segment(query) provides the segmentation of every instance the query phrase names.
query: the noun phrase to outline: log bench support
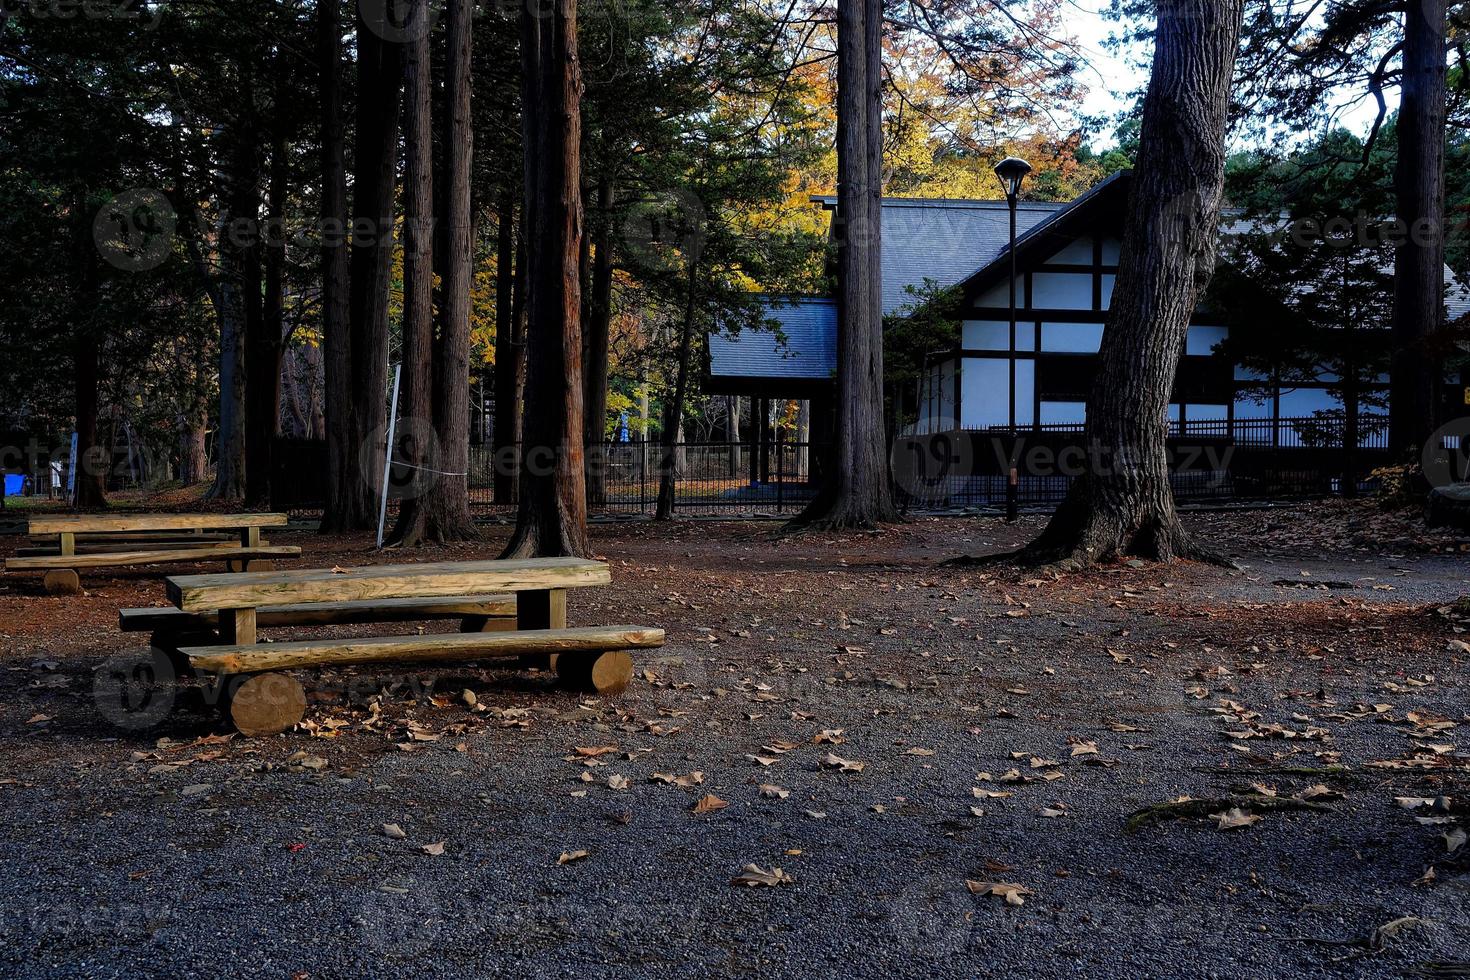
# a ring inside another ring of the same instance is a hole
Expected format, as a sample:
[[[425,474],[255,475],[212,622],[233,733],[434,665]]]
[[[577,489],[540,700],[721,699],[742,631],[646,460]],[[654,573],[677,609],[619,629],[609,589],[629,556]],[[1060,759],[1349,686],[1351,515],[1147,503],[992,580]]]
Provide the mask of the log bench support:
[[[567,595],[564,589],[522,591],[516,594],[517,609],[516,628],[522,630],[563,629],[567,624]],[[518,665],[526,669],[556,671],[558,653],[540,655],[527,653],[519,658]]]
[[[208,547],[173,547],[161,550],[134,550],[122,552],[77,554],[73,541],[71,553],[34,557],[18,557],[5,560],[5,571],[39,571],[43,573],[43,585],[51,594],[66,594],[80,591],[78,571],[85,568],[124,567],[143,565],[198,562],[213,559],[224,559],[233,571],[260,570],[275,557],[294,558],[301,556],[298,546],[262,546],[246,549],[232,542]],[[63,549],[68,535],[63,534]]]
[[[287,730],[302,719],[307,701],[301,683],[284,671],[325,665],[342,666],[395,662],[416,663],[462,662],[519,657],[528,651],[541,656],[556,653],[558,678],[566,685],[611,696],[625,690],[634,675],[630,650],[663,646],[665,635],[662,629],[633,626],[612,626],[484,633],[433,634],[338,640],[309,640],[261,645],[240,643],[224,646],[184,647],[179,652],[194,673],[213,676],[223,695],[226,712],[244,734],[267,734]]]

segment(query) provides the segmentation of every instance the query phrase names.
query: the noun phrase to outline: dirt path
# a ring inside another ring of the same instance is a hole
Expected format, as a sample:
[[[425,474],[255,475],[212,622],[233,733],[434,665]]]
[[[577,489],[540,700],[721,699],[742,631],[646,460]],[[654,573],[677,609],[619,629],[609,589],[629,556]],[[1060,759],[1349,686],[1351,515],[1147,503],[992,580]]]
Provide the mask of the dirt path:
[[[638,622],[666,626],[670,639],[624,697],[602,701],[559,691],[538,673],[482,670],[343,672],[309,675],[311,729],[259,741],[224,737],[210,715],[181,709],[158,731],[110,728],[93,707],[90,668],[137,641],[116,632],[116,608],[162,602],[161,582],[148,574],[90,579],[87,597],[48,599],[18,575],[0,585],[0,962],[9,976],[467,976],[1220,976],[1400,976],[1421,963],[1470,961],[1470,877],[1445,851],[1444,826],[1419,825],[1393,798],[1464,795],[1470,789],[1466,652],[1432,608],[1470,591],[1470,565],[1453,539],[1402,539],[1380,550],[1306,511],[1198,517],[1201,532],[1240,555],[1245,570],[1117,568],[1055,582],[1014,571],[955,573],[941,558],[1014,546],[1038,525],[932,518],[876,535],[782,540],[768,524],[618,525],[596,529],[595,544],[615,568],[612,588],[572,596],[572,623]],[[1286,798],[1318,783],[1335,792],[1305,812],[1268,812],[1254,825],[1222,831],[1206,816],[1123,833],[1130,812],[1184,795],[1208,799],[1267,790]],[[370,562],[367,541],[300,536],[305,566]],[[732,887],[747,863],[779,867],[793,880],[775,887]],[[504,529],[476,548],[395,556],[395,560],[493,556]],[[1024,906],[970,891],[965,881],[1024,885]],[[1408,915],[1413,922],[1365,946],[1377,927]],[[728,804],[699,816],[691,810],[707,794]],[[465,708],[466,687],[488,710]]]

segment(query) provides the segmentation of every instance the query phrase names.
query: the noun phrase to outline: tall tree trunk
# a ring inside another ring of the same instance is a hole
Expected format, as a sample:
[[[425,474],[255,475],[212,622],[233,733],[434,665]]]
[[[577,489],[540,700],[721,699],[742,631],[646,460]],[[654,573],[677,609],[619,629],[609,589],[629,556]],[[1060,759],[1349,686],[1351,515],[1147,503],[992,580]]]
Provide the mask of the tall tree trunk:
[[[1100,348],[1099,365],[1087,409],[1086,443],[1090,448],[1087,472],[1076,480],[1046,530],[1022,554],[1030,560],[1060,561],[1070,567],[1131,555],[1165,561],[1184,557],[1215,558],[1193,543],[1176,514],[1166,453],[1167,411],[1191,316],[1214,268],[1223,185],[1230,86],[1242,18],[1242,0],[1160,0],[1151,77],[1144,103],[1137,165],[1132,177],[1119,271]]]
[[[701,259],[696,238],[694,249],[685,259],[689,262],[686,279],[686,303],[681,324],[677,352],[677,366],[675,386],[672,397],[666,406],[661,435],[663,451],[655,520],[672,520],[676,499],[676,481],[684,463],[680,451],[683,438],[683,422],[692,357],[694,319],[697,307],[698,278]]]
[[[347,512],[343,516],[346,527],[369,528],[376,525],[386,431],[388,307],[394,236],[394,189],[396,172],[401,74],[401,46],[384,40],[365,23],[360,7],[357,20],[358,72],[353,207],[356,223],[368,233],[354,239],[351,251],[351,445],[353,457],[347,471]]]
[[[221,398],[215,481],[209,495],[217,499],[236,500],[244,498],[247,432],[247,347],[250,337],[260,331],[263,314],[261,290],[262,280],[259,233],[259,197],[260,171],[251,66],[242,63],[238,69],[242,79],[241,108],[226,135],[230,142],[230,156],[225,177],[225,202],[220,249],[222,307],[218,315],[221,333],[219,386]]]
[[[839,329],[834,466],[820,494],[792,523],[792,527],[822,529],[867,528],[900,519],[892,498],[884,433],[881,271],[882,109],[881,45],[882,29],[882,0],[853,0],[838,5],[838,309]]]
[[[445,158],[445,217],[441,320],[433,364],[435,393],[433,403],[434,423],[440,449],[440,472],[424,499],[428,512],[427,537],[437,542],[473,540],[477,535],[469,510],[467,479],[469,447],[469,355],[474,226],[471,195],[471,174],[473,162],[473,133],[471,115],[472,75],[472,0],[449,0],[447,21],[446,98],[443,138]]]
[[[538,5],[527,3],[521,14],[524,87],[523,112],[527,119],[525,224],[528,244],[528,356],[517,523],[505,557],[588,555],[592,549],[587,535],[583,438],[583,388],[578,260],[583,229],[580,193],[580,72],[577,60],[576,0],[554,0]]]
[[[348,222],[342,87],[342,35],[341,0],[318,0],[317,48],[321,110],[322,230],[321,246],[323,363],[323,420],[328,449],[328,495],[321,524],[322,532],[339,531],[353,526],[352,481],[357,462],[353,444],[351,381],[352,347],[350,325]]]
[[[75,263],[75,313],[73,327],[73,370],[76,438],[77,444],[76,470],[73,475],[76,507],[83,510],[106,508],[106,479],[110,464],[110,450],[100,445],[98,436],[99,394],[101,382],[101,343],[96,320],[100,287],[98,255],[92,233],[92,211],[85,190],[78,189],[73,202],[73,251]]]
[[[177,452],[179,460],[177,478],[182,486],[190,486],[200,483],[205,479],[207,466],[206,437],[206,426],[207,406],[197,404],[179,415],[177,422]]]
[[[1358,497],[1358,461],[1361,426],[1360,410],[1361,384],[1357,331],[1350,291],[1347,284],[1349,255],[1345,252],[1342,257],[1343,275],[1340,286],[1343,296],[1343,320],[1345,338],[1342,375],[1343,385],[1344,420],[1342,446],[1343,456],[1342,495],[1349,499]]]
[[[250,506],[269,507],[271,478],[273,474],[272,447],[279,430],[282,358],[284,347],[284,277],[286,236],[268,238],[263,233],[256,250],[263,250],[264,277],[261,315],[245,337],[246,392],[245,499]],[[284,106],[287,96],[284,84],[277,84],[274,107],[275,115],[265,227],[273,237],[284,226],[289,174],[289,149],[285,135]]]
[[[1406,5],[1401,100],[1398,122],[1398,152],[1394,181],[1398,218],[1407,232],[1396,253],[1392,323],[1394,350],[1390,379],[1390,448],[1394,454],[1417,461],[1441,414],[1441,381],[1435,348],[1440,339],[1444,295],[1444,163],[1446,112],[1446,0],[1417,0]]]
[[[728,445],[728,470],[731,479],[740,479],[743,467],[740,427],[740,396],[727,396],[726,401],[727,420],[726,429],[726,441]]]
[[[420,469],[413,470],[390,541],[402,547],[416,547],[424,542],[427,524],[426,492],[438,477],[424,468],[441,469],[431,444],[438,440],[433,431],[433,347],[434,212],[432,142],[432,74],[429,31],[412,29],[412,25],[429,15],[428,0],[412,0],[406,32],[404,86],[404,260],[400,412],[394,457]]]
[[[513,499],[515,473],[511,464],[520,425],[519,413],[521,400],[520,381],[524,347],[516,295],[519,289],[517,271],[521,260],[516,247],[515,207],[513,191],[507,186],[500,205],[497,251],[495,378],[495,405],[492,450],[494,499],[496,503],[508,503]]]
[[[614,190],[610,179],[605,176],[599,180],[597,211],[592,235],[593,243],[589,313],[585,341],[585,380],[586,384],[584,429],[587,446],[587,493],[589,504],[603,504],[606,499],[606,455],[604,446],[607,410],[611,307],[613,276],[611,227]]]

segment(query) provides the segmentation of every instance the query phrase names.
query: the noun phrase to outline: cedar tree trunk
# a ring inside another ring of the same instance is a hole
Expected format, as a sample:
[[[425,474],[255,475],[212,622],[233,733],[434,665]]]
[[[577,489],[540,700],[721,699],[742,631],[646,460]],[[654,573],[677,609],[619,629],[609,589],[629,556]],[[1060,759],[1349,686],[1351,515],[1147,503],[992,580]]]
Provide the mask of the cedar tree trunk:
[[[478,536],[470,514],[467,485],[469,438],[469,375],[470,315],[474,227],[470,186],[473,161],[473,134],[471,114],[472,72],[472,0],[448,0],[445,118],[443,130],[445,215],[441,318],[433,362],[435,395],[433,401],[434,425],[440,450],[439,469],[424,498],[428,519],[427,538],[439,542],[472,540]]]
[[[836,219],[838,290],[837,412],[832,468],[820,494],[789,526],[796,528],[828,529],[867,528],[900,519],[892,498],[884,431],[881,273],[882,105],[882,5],[880,0],[852,0],[838,5],[838,207]]]
[[[413,466],[439,468],[427,440],[432,439],[433,385],[433,260],[432,79],[429,31],[407,30],[410,37],[405,46],[404,123],[404,231],[401,401],[395,457]],[[435,475],[415,470],[389,541],[399,546],[414,547],[424,542],[427,520],[424,491]],[[414,0],[409,15],[410,24],[428,15],[428,0]]]
[[[494,376],[495,404],[492,450],[494,501],[501,504],[514,500],[515,472],[511,463],[519,432],[521,395],[520,382],[524,347],[517,300],[520,257],[517,253],[514,196],[507,187],[500,205],[497,251],[496,329]]]
[[[324,398],[324,425],[328,449],[328,497],[320,527],[323,532],[341,531],[352,526],[351,482],[357,463],[352,438],[351,360],[348,227],[342,85],[342,41],[341,0],[318,0],[317,48],[321,113],[321,166],[322,172],[321,235],[322,315]]]
[[[1431,433],[1437,428],[1441,405],[1438,359],[1434,348],[1439,344],[1444,294],[1444,163],[1446,115],[1446,0],[1416,0],[1406,5],[1401,106],[1398,118],[1398,152],[1394,181],[1398,218],[1405,237],[1396,252],[1392,325],[1394,348],[1390,380],[1390,448],[1395,455],[1418,460]]]
[[[523,112],[527,118],[525,224],[527,229],[528,283],[527,369],[517,524],[503,557],[586,556],[592,551],[587,537],[583,431],[583,384],[578,266],[582,231],[580,184],[580,69],[577,61],[576,0],[551,0],[541,4],[527,3],[521,14],[524,98]]]

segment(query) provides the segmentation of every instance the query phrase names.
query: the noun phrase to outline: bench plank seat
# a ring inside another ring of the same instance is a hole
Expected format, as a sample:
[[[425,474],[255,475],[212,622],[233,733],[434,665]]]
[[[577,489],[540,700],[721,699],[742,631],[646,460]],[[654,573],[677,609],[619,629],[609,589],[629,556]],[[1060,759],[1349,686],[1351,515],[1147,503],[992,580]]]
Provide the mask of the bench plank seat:
[[[281,513],[249,513],[245,514],[144,514],[122,515],[65,515],[53,517],[35,517],[28,520],[28,533],[32,535],[67,533],[80,534],[99,532],[162,531],[205,529],[232,530],[254,527],[281,527],[289,523],[288,515]]]
[[[67,569],[194,562],[216,558],[243,560],[258,560],[300,557],[301,549],[297,546],[277,546],[245,547],[236,545],[218,546],[68,555],[54,555],[10,558],[4,562],[4,571]]]
[[[263,607],[257,611],[257,625],[261,627],[354,624],[482,617],[515,619],[516,599],[510,595],[460,596],[433,599],[414,598],[325,603],[295,604]],[[172,607],[123,608],[119,613],[119,628],[125,632],[151,631],[190,632],[210,630],[219,626],[218,611],[189,612]]]
[[[199,537],[137,538],[121,542],[102,541],[88,537],[77,539],[73,553],[81,555],[130,553],[142,550],[172,550],[232,547],[241,547],[241,542],[232,538],[197,536]],[[37,557],[58,556],[62,553],[58,544],[24,546],[16,550],[16,557]],[[267,546],[268,542],[262,541],[260,546]]]
[[[544,591],[609,584],[612,576],[606,563],[579,558],[541,558],[503,561],[475,561],[390,565],[233,574],[173,576],[166,579],[167,599],[183,611],[246,610],[275,605],[405,598],[429,598],[509,592]]]
[[[390,662],[461,661],[540,654],[574,654],[662,647],[666,635],[662,629],[636,626],[610,626],[488,633],[438,634],[335,640],[313,640],[257,645],[186,647],[180,650],[195,671],[233,675],[285,670],[322,665],[345,665]]]

